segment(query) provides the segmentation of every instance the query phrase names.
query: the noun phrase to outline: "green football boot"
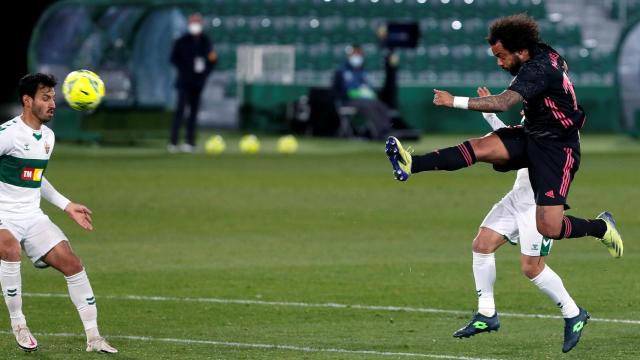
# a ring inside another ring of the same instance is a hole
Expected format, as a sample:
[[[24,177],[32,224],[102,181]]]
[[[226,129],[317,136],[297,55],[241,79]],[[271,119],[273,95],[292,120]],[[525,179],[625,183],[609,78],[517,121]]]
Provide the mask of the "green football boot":
[[[622,257],[624,252],[624,247],[622,237],[617,229],[615,221],[612,215],[608,212],[604,212],[596,217],[605,221],[607,225],[607,229],[604,235],[600,240],[607,248],[612,256],[616,258]]]
[[[385,146],[385,150],[393,169],[393,173],[395,178],[400,181],[407,181],[411,173],[412,157],[410,151],[404,148],[396,137],[390,136],[387,140]]]

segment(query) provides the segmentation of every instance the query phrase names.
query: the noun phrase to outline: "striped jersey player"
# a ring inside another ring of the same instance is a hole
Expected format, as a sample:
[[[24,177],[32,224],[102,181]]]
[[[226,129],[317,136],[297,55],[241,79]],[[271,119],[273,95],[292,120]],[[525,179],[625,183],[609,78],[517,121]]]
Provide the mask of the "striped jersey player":
[[[494,286],[496,278],[495,252],[507,242],[520,245],[521,272],[557,305],[565,319],[573,319],[580,314],[580,309],[566,289],[560,276],[546,264],[545,258],[549,255],[554,240],[546,238],[537,231],[535,219],[536,206],[534,194],[529,178],[529,170],[524,168],[517,171],[517,176],[512,189],[497,203],[492,208],[483,221],[472,245],[472,266],[478,300],[478,311],[472,320],[452,335],[458,338],[466,338],[480,333],[498,330],[500,326],[494,298]],[[483,113],[482,115],[494,131],[507,127],[495,113]],[[564,349],[568,351],[579,339],[574,337],[565,340]],[[480,87],[477,95],[484,96],[491,95],[487,88]],[[570,321],[573,330],[574,323]]]
[[[535,216],[537,232],[550,239],[579,238],[589,236],[599,239],[615,258],[623,257],[624,247],[622,239],[612,215],[608,212],[603,212],[595,218],[587,219],[565,214],[570,187],[580,163],[580,144],[579,131],[585,123],[586,116],[578,101],[568,74],[568,65],[556,50],[542,41],[538,25],[533,18],[525,14],[518,14],[497,19],[490,25],[487,40],[496,59],[496,64],[515,77],[509,87],[497,95],[470,98],[452,95],[446,91],[434,89],[433,105],[490,113],[505,111],[516,105],[521,105],[525,116],[524,126],[500,128],[484,137],[466,140],[460,145],[446,148],[419,156],[410,155],[393,136],[388,139],[386,149],[396,180],[405,181],[413,174],[425,171],[443,170],[454,171],[471,166],[477,162],[491,163],[497,171],[509,171],[527,168],[536,206]],[[565,340],[562,351],[568,353],[577,343],[589,316],[586,310],[580,308],[578,314],[571,318],[565,318]],[[544,270],[539,266],[534,273]]]

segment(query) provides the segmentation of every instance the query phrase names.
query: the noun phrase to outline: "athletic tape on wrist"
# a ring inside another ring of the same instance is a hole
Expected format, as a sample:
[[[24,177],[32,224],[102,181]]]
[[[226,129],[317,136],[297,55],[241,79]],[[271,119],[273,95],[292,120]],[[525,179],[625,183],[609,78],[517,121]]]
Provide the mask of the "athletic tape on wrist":
[[[454,108],[463,109],[468,109],[468,107],[469,97],[461,97],[455,96],[453,100],[453,106]]]

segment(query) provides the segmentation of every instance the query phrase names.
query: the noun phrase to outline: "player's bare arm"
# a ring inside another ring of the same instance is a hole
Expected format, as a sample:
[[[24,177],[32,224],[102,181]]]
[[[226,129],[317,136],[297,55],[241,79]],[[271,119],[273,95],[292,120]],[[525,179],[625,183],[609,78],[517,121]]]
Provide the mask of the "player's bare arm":
[[[513,106],[522,102],[523,100],[522,96],[517,92],[510,90],[505,90],[500,94],[466,99],[468,101],[465,108],[471,110],[489,113],[494,112],[502,112],[506,111]],[[434,89],[434,97],[433,102],[435,106],[456,107],[460,107],[455,105],[456,98],[448,92],[436,89]]]

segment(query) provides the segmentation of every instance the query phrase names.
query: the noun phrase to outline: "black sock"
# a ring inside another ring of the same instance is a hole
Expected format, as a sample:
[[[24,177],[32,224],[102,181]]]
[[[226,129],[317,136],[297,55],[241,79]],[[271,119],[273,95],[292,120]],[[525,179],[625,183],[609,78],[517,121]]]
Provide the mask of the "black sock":
[[[564,216],[563,218],[560,238],[575,238],[588,236],[592,236],[598,238],[602,238],[607,230],[607,226],[605,221],[601,219],[597,219],[589,220],[578,218],[571,216]]]
[[[465,142],[457,146],[447,148],[439,150],[420,156],[412,156],[412,166],[411,173],[417,173],[422,171],[441,170],[451,171],[460,169],[474,164],[477,160],[474,152],[469,141],[465,141]]]

